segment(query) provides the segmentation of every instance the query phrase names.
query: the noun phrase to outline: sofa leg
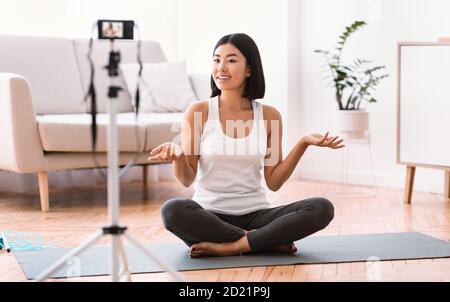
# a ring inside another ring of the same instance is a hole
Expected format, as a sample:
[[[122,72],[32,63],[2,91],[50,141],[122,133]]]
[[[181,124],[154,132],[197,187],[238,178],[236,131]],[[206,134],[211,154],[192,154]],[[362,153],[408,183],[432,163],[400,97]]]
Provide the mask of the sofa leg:
[[[148,185],[148,167],[147,165],[143,165],[143,171],[142,169],[143,177],[143,188],[146,192],[147,191]]]
[[[42,212],[48,212],[49,210],[49,199],[48,178],[48,173],[46,172],[40,172],[38,173],[39,187],[40,196],[41,208]]]

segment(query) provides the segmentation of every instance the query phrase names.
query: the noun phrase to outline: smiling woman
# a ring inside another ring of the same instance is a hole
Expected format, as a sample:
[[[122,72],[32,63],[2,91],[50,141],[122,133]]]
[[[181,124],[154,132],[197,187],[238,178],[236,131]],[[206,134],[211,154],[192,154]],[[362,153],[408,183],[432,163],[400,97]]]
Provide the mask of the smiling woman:
[[[255,101],[265,96],[265,80],[259,50],[251,37],[242,33],[223,36],[217,43],[212,56],[211,79],[211,99],[191,104],[185,114],[185,122],[181,132],[181,146],[172,142],[165,143],[151,151],[149,160],[172,160],[176,176],[185,187],[194,183],[195,192],[192,199],[172,198],[164,204],[161,211],[165,227],[191,247],[190,257],[238,255],[244,253],[268,250],[294,254],[297,250],[293,242],[310,235],[326,227],[334,217],[333,203],[324,198],[311,198],[272,208],[266,198],[266,193],[262,183],[262,168],[268,189],[276,191],[287,181],[308,146],[317,146],[335,149],[344,147],[342,138],[313,134],[302,137],[283,161],[282,154],[282,119],[277,109]],[[251,146],[259,146],[244,153],[237,151]]]
[[[223,88],[228,91],[233,90],[238,91],[243,90],[242,95],[238,95],[239,98],[243,97],[250,99],[263,99],[265,92],[265,81],[261,59],[259,51],[255,43],[251,43],[245,40],[252,39],[248,36],[243,34],[227,35],[218,41],[214,49],[212,69],[211,84],[212,92],[211,97],[221,95]],[[234,45],[240,45],[239,49]],[[231,39],[235,43],[230,43]],[[227,85],[224,88],[222,85]]]

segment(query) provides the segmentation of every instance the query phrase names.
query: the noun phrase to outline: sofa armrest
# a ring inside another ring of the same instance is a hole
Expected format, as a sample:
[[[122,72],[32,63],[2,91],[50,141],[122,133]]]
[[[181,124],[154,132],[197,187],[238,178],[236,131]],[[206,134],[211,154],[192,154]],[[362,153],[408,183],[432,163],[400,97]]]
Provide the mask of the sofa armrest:
[[[211,94],[210,79],[211,76],[208,74],[190,74],[189,77],[191,85],[195,93],[198,100],[204,100],[209,99]]]
[[[44,171],[45,163],[44,154],[38,130],[35,112],[30,90],[28,82],[24,77],[17,74],[9,73],[0,73],[0,138],[1,143],[0,150],[0,169],[23,173],[31,173]]]

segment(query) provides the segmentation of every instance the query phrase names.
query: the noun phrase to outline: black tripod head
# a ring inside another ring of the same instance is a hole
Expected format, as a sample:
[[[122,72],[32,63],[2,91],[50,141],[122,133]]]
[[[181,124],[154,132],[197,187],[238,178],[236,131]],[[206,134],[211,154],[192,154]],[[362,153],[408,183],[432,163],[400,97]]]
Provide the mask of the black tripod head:
[[[118,51],[111,50],[109,54],[109,58],[108,65],[107,65],[104,67],[108,70],[108,74],[110,77],[114,77],[118,76],[118,69],[121,58],[120,52]]]
[[[119,73],[118,69],[121,58],[120,52],[118,50],[114,50],[114,38],[111,38],[111,50],[109,54],[109,59],[108,64],[103,68],[107,69],[108,75],[111,78],[118,77]],[[113,85],[110,85],[108,89],[108,97],[111,98],[117,98],[118,96],[118,92],[122,90],[122,87]]]

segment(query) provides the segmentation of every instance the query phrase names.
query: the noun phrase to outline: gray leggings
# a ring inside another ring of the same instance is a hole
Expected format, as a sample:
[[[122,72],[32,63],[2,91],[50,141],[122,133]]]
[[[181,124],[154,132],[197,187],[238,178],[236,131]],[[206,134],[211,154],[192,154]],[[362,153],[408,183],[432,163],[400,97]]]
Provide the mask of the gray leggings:
[[[252,252],[257,252],[280,245],[288,244],[312,234],[326,227],[334,217],[334,208],[331,202],[324,197],[311,198],[272,208],[260,210],[242,215],[227,215],[210,212],[201,207],[198,203],[190,199],[174,198],[165,202],[161,209],[162,218],[166,229],[181,239],[189,246],[202,241],[219,242],[230,242],[238,240],[245,235],[244,230],[253,230],[246,235]]]

